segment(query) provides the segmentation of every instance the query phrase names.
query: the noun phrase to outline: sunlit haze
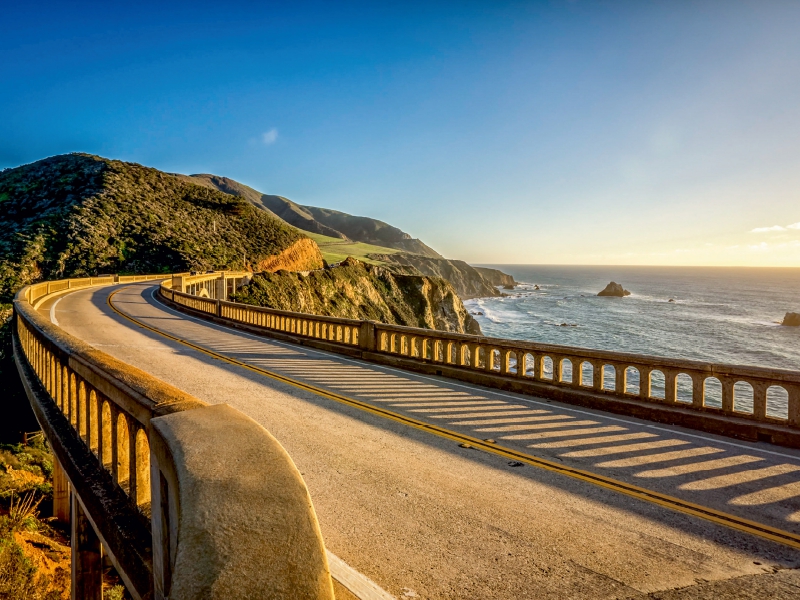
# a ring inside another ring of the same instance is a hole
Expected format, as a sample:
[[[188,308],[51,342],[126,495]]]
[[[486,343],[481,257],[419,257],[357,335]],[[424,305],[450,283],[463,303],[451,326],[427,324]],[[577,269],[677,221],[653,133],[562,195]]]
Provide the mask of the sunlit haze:
[[[382,219],[411,233],[446,256],[479,263],[800,266],[800,2],[566,2],[517,3],[192,3],[181,6],[162,3],[6,3],[3,10],[0,111],[0,167],[12,167],[52,155],[80,151],[140,163],[175,173],[217,173],[298,202]]]

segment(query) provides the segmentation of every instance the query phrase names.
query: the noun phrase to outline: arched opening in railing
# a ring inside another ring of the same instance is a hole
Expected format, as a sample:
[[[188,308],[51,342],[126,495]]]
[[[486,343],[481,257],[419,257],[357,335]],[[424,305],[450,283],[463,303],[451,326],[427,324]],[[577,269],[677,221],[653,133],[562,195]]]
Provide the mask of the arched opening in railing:
[[[665,387],[666,382],[664,373],[661,371],[656,369],[651,371],[649,375],[650,387],[650,397],[657,399],[665,399]]]
[[[110,403],[106,400],[103,400],[101,409],[100,454],[101,464],[109,471],[111,471],[112,465],[112,423]]]
[[[529,376],[529,370],[532,365],[533,361],[529,359],[531,354],[521,351],[517,351],[516,372],[517,374],[524,377]]]
[[[606,390],[611,391],[615,390],[616,386],[616,368],[612,365],[607,364],[602,366],[603,372],[603,389]]]
[[[564,358],[566,359],[561,359],[561,374],[560,381],[564,383],[573,383],[573,366],[572,361],[568,358]]]
[[[70,386],[70,396],[75,399],[77,405],[78,419],[78,434],[84,441],[88,441],[87,436],[87,432],[89,428],[88,420],[89,412],[85,394],[78,393],[80,388],[76,380],[76,374],[69,374]]]
[[[766,412],[767,416],[778,419],[786,420],[788,417],[788,407],[789,399],[788,392],[783,386],[773,385],[767,389],[766,400]]]
[[[588,361],[582,361],[580,364],[580,385],[587,387],[592,387],[594,383],[594,366]]]
[[[92,389],[88,395],[88,400],[89,414],[88,418],[89,422],[89,434],[87,442],[90,449],[96,454],[98,453],[99,444],[98,433],[99,428],[98,411],[98,400],[95,391]],[[79,393],[86,396],[86,387],[83,381],[80,381]]]
[[[58,404],[64,405],[64,411],[68,414],[71,425],[77,430],[79,429],[79,417],[78,413],[79,409],[77,394],[71,393],[71,384],[74,377],[67,371],[66,367],[57,367],[58,378],[62,383],[57,387],[58,395],[56,399]]]
[[[490,362],[488,368],[494,371],[501,371],[501,351],[498,349],[490,349],[487,355]]]
[[[750,383],[743,381],[737,381],[733,387],[733,407],[734,411],[746,414],[752,414],[754,405],[754,391],[752,386]]]
[[[553,359],[549,356],[544,356],[541,360],[541,367],[540,371],[542,379],[547,380],[553,380]]]
[[[630,366],[625,369],[625,394],[639,395],[640,391],[640,372],[636,367]]]
[[[693,401],[693,384],[692,379],[687,373],[679,373],[676,378],[676,396],[677,402],[691,404]]]
[[[129,428],[126,416],[121,412],[117,415],[116,424],[116,447],[117,451],[116,478],[117,483],[126,493],[130,494],[130,437]]]
[[[136,498],[133,499],[138,507],[146,514],[150,514],[150,495],[151,491],[150,482],[150,451],[146,433],[142,428],[138,428],[135,437],[135,448],[136,464],[135,469],[136,491]]]
[[[717,408],[722,408],[722,385],[718,378],[714,377],[706,377],[704,384],[704,398],[703,405],[708,407]]]

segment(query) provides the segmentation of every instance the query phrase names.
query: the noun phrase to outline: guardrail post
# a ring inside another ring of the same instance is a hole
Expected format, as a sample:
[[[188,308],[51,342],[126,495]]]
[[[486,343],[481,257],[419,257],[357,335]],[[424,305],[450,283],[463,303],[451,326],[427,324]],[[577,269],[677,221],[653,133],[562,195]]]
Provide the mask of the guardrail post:
[[[362,321],[359,328],[359,334],[358,338],[359,342],[359,348],[363,351],[376,351],[376,336],[375,321]]]
[[[72,497],[71,534],[71,572],[72,577],[71,596],[72,600],[102,600],[102,566],[101,543],[85,513],[75,493]]]

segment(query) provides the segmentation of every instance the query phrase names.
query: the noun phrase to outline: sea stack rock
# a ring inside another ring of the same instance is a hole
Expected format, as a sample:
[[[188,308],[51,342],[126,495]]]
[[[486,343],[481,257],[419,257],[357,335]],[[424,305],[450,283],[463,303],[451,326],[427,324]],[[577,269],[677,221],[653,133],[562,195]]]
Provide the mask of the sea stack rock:
[[[612,281],[606,286],[607,287],[596,295],[603,296],[622,297],[630,295],[630,292],[624,289],[622,285]]]
[[[787,312],[781,324],[784,326],[796,326],[794,327],[800,326],[800,313]]]

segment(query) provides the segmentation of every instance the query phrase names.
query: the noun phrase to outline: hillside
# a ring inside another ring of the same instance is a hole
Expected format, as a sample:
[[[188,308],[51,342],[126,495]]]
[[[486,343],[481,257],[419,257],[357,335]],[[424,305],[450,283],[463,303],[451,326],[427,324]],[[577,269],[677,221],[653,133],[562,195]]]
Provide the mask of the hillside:
[[[463,333],[481,334],[479,325],[466,310],[452,286],[444,279],[402,274],[379,266],[366,264],[349,257],[338,267],[304,274],[287,272],[256,274],[251,281],[232,296],[235,301],[282,310],[348,318],[374,320],[388,323]]]
[[[398,253],[388,254],[377,253],[368,255],[370,259],[390,267],[401,266],[411,266],[422,275],[430,277],[442,277],[451,283],[460,297],[464,299],[483,297],[499,296],[500,292],[495,288],[493,283],[478,270],[463,261],[429,257],[407,253]]]
[[[402,252],[391,248],[372,245],[345,239],[329,237],[324,235],[308,232],[307,235],[316,242],[325,260],[330,264],[337,263],[342,261],[349,257],[353,257],[365,263],[380,265],[388,264],[370,257],[373,255],[387,255]]]
[[[38,280],[121,272],[163,272],[193,270],[248,268],[254,270],[288,268],[307,270],[322,267],[322,257],[315,243],[292,227],[241,198],[189,183],[181,178],[135,164],[82,154],[68,154],[49,158],[0,172],[0,301],[9,302],[14,291],[24,284]]]
[[[188,176],[178,176],[203,186],[239,196],[279,217],[289,224],[305,231],[330,237],[373,245],[440,258],[438,253],[419,240],[413,238],[407,233],[382,221],[373,218],[356,216],[329,209],[300,205],[282,196],[263,194],[249,187],[227,178],[206,174],[197,174]]]

